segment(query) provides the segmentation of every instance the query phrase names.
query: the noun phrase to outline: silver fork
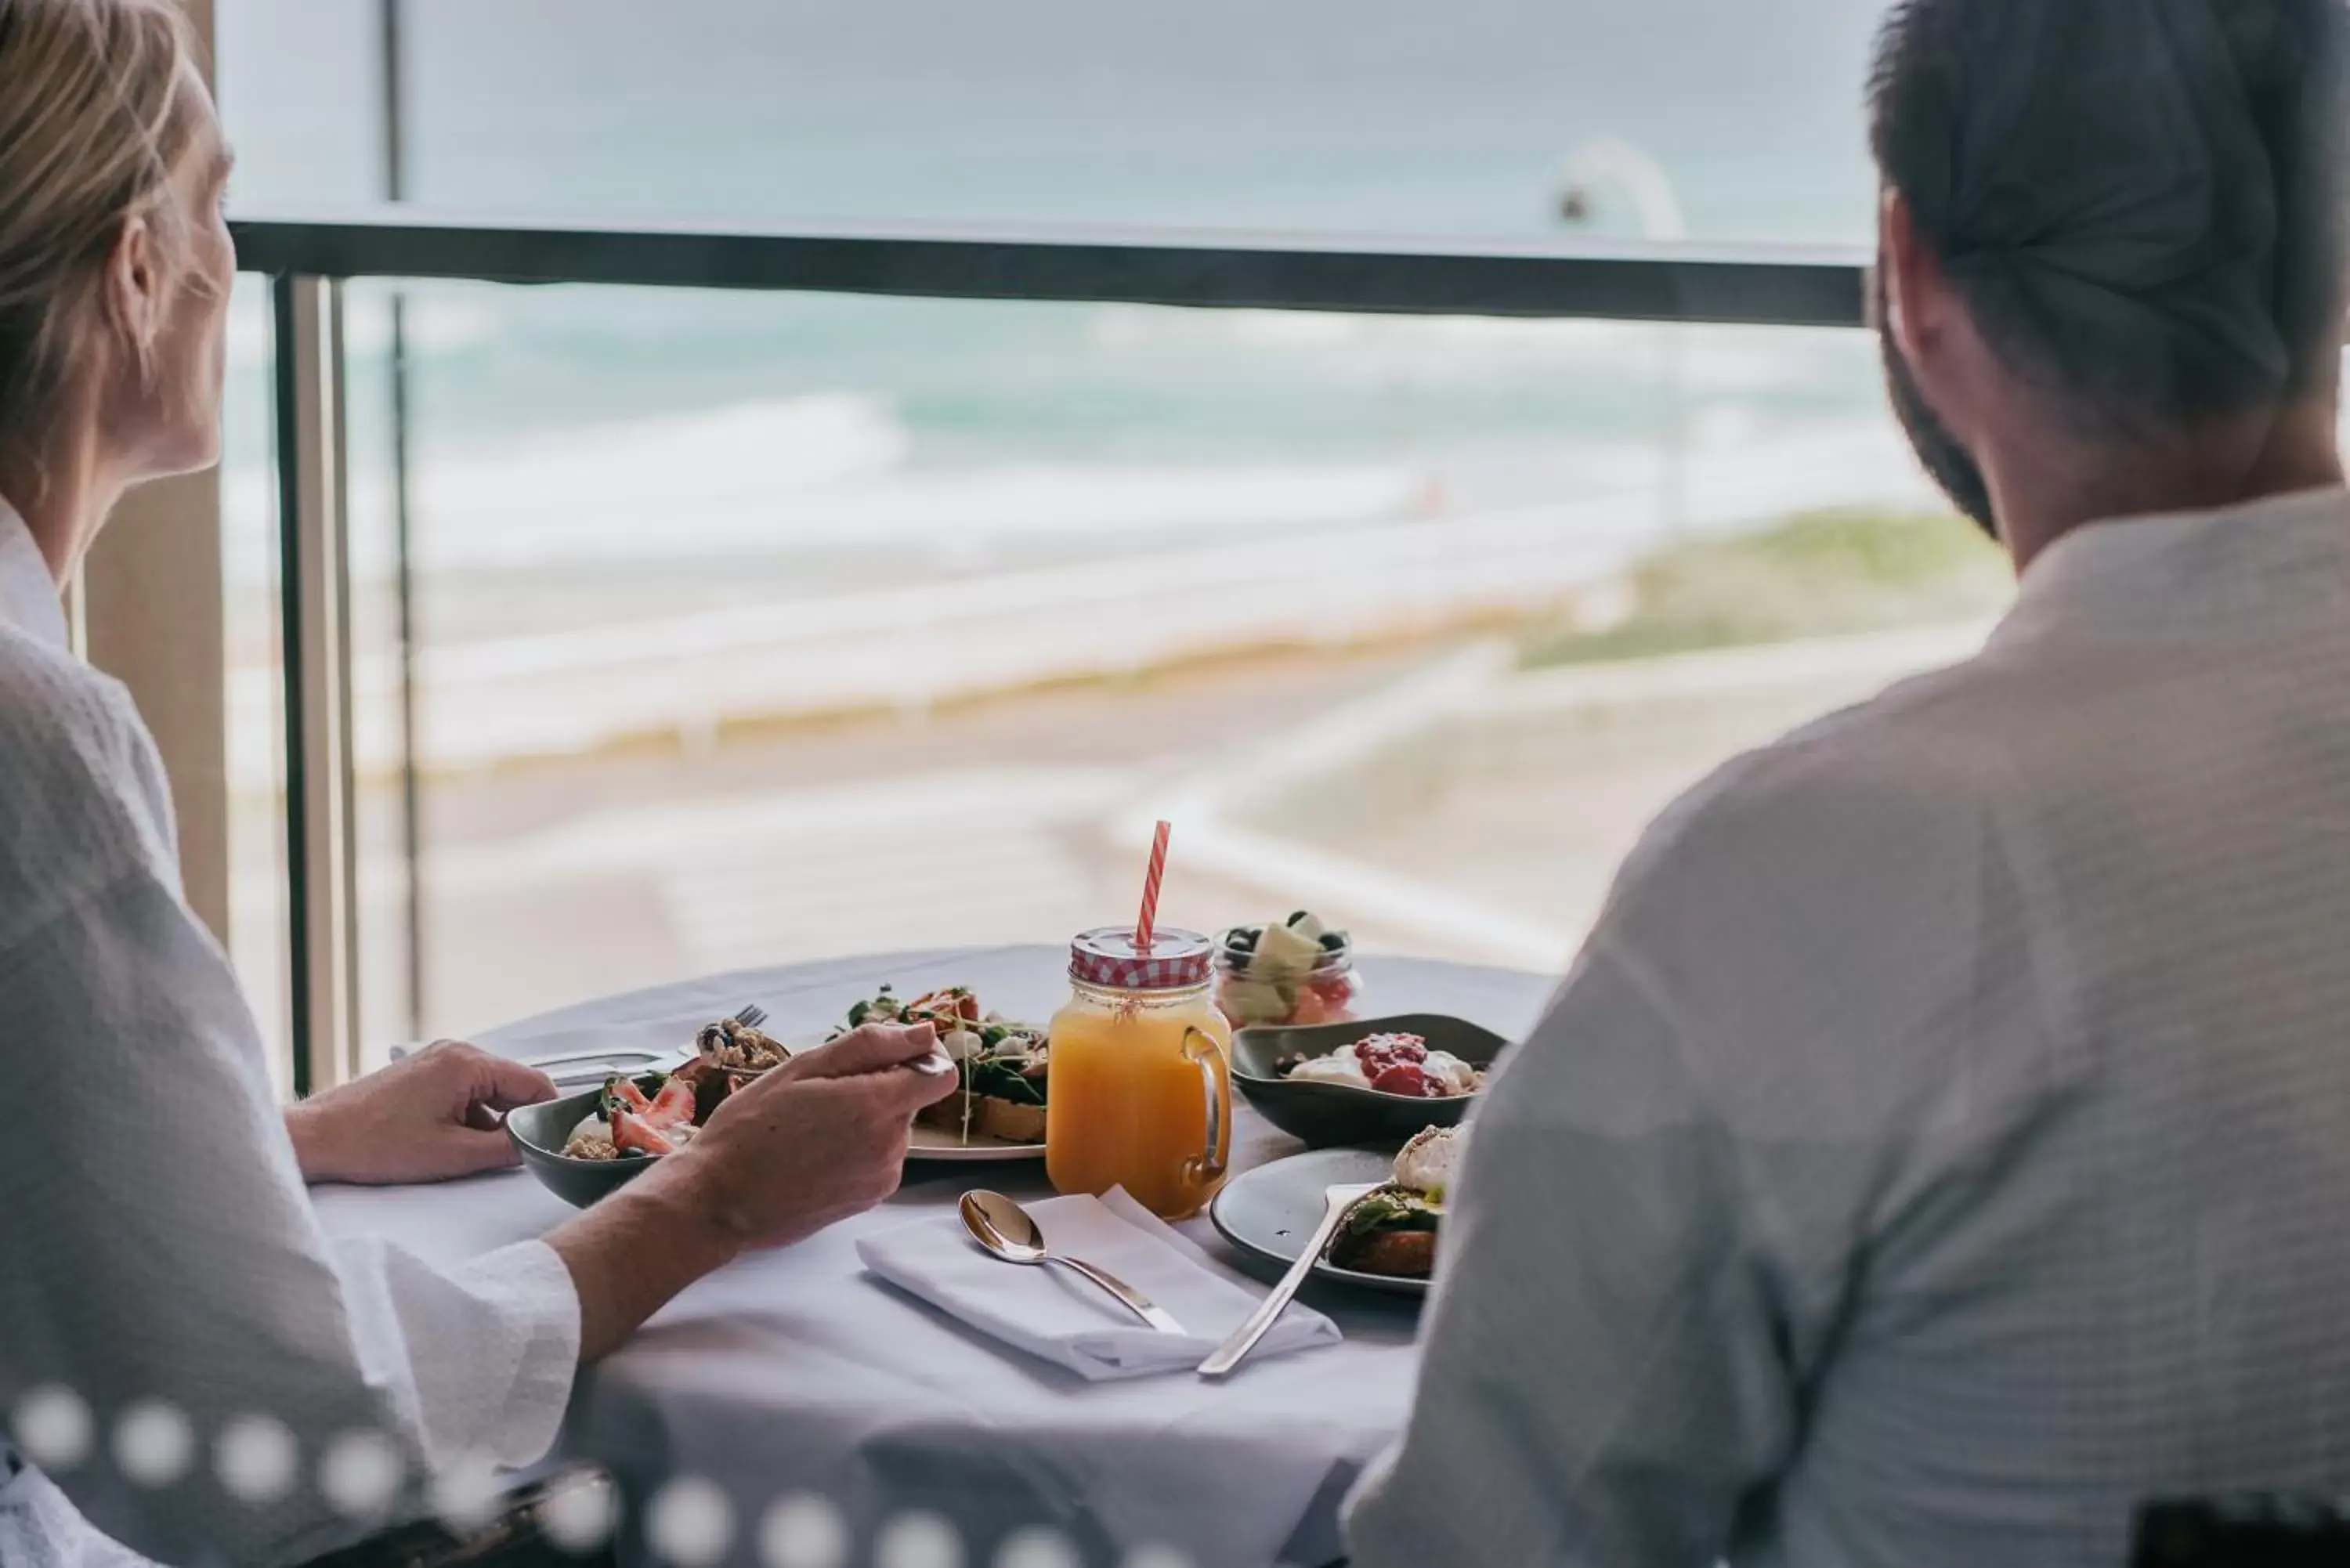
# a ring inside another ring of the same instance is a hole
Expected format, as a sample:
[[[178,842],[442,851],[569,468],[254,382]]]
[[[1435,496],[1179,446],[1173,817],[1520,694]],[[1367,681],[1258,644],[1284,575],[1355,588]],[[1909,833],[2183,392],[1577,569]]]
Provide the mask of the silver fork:
[[[1378,1189],[1379,1183],[1328,1186],[1326,1189],[1325,1210],[1319,1224],[1287,1272],[1248,1318],[1197,1368],[1200,1376],[1211,1379],[1224,1377],[1232,1373],[1273,1326],[1327,1251],[1344,1216],[1361,1199]]]
[[[632,1050],[608,1050],[571,1053],[532,1059],[526,1064],[552,1075],[560,1087],[609,1075],[606,1069],[618,1069],[632,1064],[641,1066],[663,1060],[675,1053]],[[770,1015],[754,1002],[743,1006],[731,1021],[748,1028],[758,1028]]]

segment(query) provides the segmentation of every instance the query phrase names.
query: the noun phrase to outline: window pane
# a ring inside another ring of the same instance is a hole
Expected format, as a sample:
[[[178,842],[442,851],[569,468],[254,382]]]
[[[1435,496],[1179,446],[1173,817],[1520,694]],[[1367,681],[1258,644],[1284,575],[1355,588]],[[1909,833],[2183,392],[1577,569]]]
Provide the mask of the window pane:
[[[1101,5],[1092,0],[868,0],[850,6],[802,0],[405,0],[411,197],[441,206],[615,219],[1073,223],[1514,236],[1669,232],[1673,209],[1700,238],[1865,242],[1872,232],[1872,192],[1859,110],[1868,41],[1883,0],[1457,0],[1439,6],[1397,0],[1194,0],[1180,5]],[[380,194],[373,0],[220,0],[224,103],[246,158],[244,201],[370,199]],[[1560,200],[1572,183],[1589,187],[1588,217],[1564,224]]]
[[[231,930],[228,950],[246,997],[255,1013],[281,1093],[291,1085],[285,804],[283,674],[277,527],[273,479],[273,389],[266,281],[241,275],[231,300],[224,411],[223,537],[226,649],[229,670],[226,753],[230,788]]]
[[[582,996],[734,967],[920,946],[1053,940],[1128,913],[1152,815],[1177,819],[1166,918],[1211,927],[1313,905],[1384,950],[1555,967],[1566,956],[1638,824],[1696,775],[1775,730],[1959,649],[2009,591],[1995,553],[1932,504],[1882,406],[1872,340],[1859,333],[1203,312],[1139,307],[421,285],[409,291],[423,814],[424,1032],[461,1032]],[[369,1044],[375,1052],[408,1033],[384,441],[385,286],[352,286],[351,336]]]
[[[214,0],[216,73],[221,113],[238,155],[232,192],[238,205],[348,205],[383,199],[379,0]]]

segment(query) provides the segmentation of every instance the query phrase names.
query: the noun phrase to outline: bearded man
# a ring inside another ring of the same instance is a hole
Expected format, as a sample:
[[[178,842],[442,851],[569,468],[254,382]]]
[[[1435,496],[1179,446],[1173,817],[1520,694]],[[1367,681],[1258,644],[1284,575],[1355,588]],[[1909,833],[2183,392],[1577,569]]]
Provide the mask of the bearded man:
[[[2014,558],[2021,595],[1981,653],[1735,761],[1669,810],[1647,834],[1548,1014],[1488,1089],[1444,1231],[1418,1398],[1401,1445],[1365,1479],[1348,1521],[1357,1568],[1445,1563],[1771,1568],[2117,1568],[2142,1500],[2252,1489],[2350,1494],[2350,515],[2336,441],[2343,314],[2344,18],[2338,0],[1908,0],[1885,22],[1868,99],[1881,194],[1877,309],[1893,404],[1933,476]]]

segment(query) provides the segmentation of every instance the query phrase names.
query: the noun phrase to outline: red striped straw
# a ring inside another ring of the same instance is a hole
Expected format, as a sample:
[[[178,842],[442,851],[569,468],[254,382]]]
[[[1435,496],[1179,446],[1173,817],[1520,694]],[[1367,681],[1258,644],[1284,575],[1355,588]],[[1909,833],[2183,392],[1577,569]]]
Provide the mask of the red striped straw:
[[[1160,892],[1170,828],[1168,821],[1160,820],[1157,825],[1147,871],[1142,900],[1136,933],[1136,948],[1139,952],[1149,953],[1153,947],[1156,910]]]

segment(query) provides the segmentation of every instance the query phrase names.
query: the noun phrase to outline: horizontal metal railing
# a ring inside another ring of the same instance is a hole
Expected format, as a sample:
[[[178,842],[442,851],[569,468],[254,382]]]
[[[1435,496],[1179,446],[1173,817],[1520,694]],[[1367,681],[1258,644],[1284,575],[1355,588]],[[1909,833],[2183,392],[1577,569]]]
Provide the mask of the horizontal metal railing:
[[[1836,251],[1681,246],[1618,247],[1073,230],[1000,232],[867,228],[854,233],[484,222],[398,208],[328,216],[238,215],[231,224],[244,270],[272,277],[284,620],[289,947],[295,1083],[298,1092],[327,1085],[354,1067],[351,942],[356,913],[348,826],[350,746],[347,650],[335,630],[347,587],[338,288],[353,278],[826,292],[936,298],[1123,303],[1193,307],[1850,327],[1865,323],[1866,257]]]
[[[1837,251],[1661,246],[1604,249],[1534,244],[1454,244],[1386,239],[1192,235],[1118,231],[950,232],[910,229],[841,233],[495,223],[378,211],[349,220],[245,216],[231,223],[245,270],[336,278],[372,277],[831,292],[953,298],[1122,302],[1191,306],[1847,327],[1863,323],[1865,257]]]

